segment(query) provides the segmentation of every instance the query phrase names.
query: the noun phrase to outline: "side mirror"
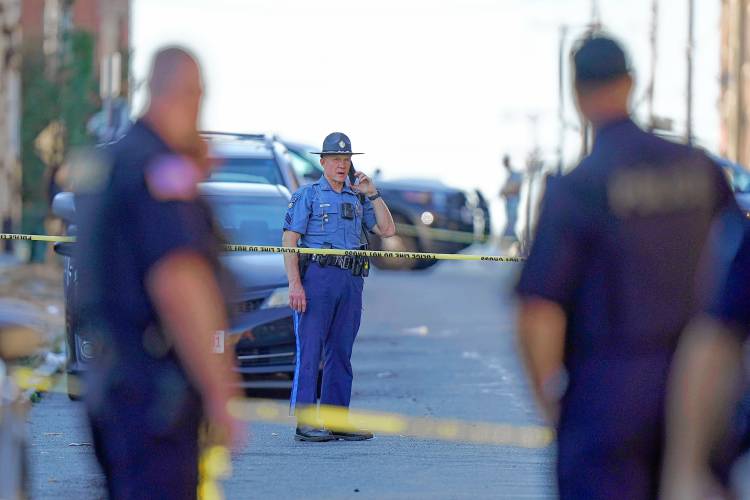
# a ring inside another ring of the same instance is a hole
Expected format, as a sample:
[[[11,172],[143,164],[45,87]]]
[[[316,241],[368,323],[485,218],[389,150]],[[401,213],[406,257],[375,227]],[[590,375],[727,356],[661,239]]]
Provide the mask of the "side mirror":
[[[75,208],[74,193],[70,192],[60,192],[54,198],[52,204],[52,210],[53,214],[62,219],[68,223],[74,222],[75,214]]]

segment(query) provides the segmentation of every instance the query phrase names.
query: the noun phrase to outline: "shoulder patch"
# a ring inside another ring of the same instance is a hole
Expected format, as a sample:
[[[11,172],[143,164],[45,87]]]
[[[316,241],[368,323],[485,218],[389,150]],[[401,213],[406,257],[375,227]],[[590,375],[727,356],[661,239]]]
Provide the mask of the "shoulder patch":
[[[301,190],[296,192],[292,195],[288,208],[293,208],[296,203],[301,197],[302,192]]]
[[[160,201],[192,201],[198,196],[197,184],[201,179],[200,169],[189,160],[179,155],[169,155],[157,158],[151,165],[147,167],[145,176],[146,184],[151,196]]]

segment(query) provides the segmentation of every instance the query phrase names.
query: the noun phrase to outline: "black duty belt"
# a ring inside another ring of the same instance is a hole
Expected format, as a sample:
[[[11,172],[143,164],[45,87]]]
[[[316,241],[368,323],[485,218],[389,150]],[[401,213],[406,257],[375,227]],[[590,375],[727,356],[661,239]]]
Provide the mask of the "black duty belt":
[[[310,257],[312,262],[317,262],[322,265],[338,267],[345,270],[352,270],[356,261],[354,256],[344,256],[324,255],[314,254]]]

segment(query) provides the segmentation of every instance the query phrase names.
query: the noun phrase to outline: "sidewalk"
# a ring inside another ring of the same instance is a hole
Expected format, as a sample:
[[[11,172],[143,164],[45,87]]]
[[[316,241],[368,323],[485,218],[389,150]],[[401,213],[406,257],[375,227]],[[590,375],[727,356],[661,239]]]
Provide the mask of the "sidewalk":
[[[10,253],[0,253],[0,272],[6,268],[19,266],[21,263],[15,256],[14,254]]]

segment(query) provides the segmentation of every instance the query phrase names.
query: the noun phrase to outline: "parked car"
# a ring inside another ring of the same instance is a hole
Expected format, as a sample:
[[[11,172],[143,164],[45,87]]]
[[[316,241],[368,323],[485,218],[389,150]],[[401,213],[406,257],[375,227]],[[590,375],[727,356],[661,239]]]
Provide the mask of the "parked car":
[[[397,236],[383,240],[374,235],[371,239],[371,247],[376,250],[440,253],[456,253],[489,235],[490,226],[489,213],[486,203],[478,192],[468,192],[447,186],[439,181],[421,180],[386,181],[378,180],[377,184],[384,200],[388,205],[397,225]],[[314,182],[323,175],[318,156],[310,154],[315,148],[305,144],[283,141],[291,158],[291,164],[298,176],[306,182]],[[383,259],[377,258],[372,260],[378,268],[392,269],[423,269],[435,264],[435,260],[393,259]]]
[[[742,166],[727,159],[713,155],[710,155],[712,159],[720,165],[724,170],[735,194],[735,197],[740,208],[746,212],[750,217],[750,172]]]
[[[234,315],[227,341],[235,346],[237,360],[236,369],[242,376],[244,389],[291,389],[296,357],[296,344],[291,310],[288,306],[288,289],[282,254],[228,252],[221,255],[222,264],[232,273],[236,287],[230,302]],[[280,245],[283,219],[291,196],[287,188],[279,185],[244,182],[215,182],[203,183],[200,187],[201,194],[214,209],[217,222],[230,243],[254,245]],[[72,256],[72,243],[56,243],[55,251],[64,256],[64,287],[66,307],[67,372],[75,376],[86,370],[88,363],[100,352],[95,339],[87,338],[80,330],[75,306],[77,282],[76,262]],[[71,224],[69,233],[75,234],[75,201],[73,193],[60,193],[54,199],[53,212]],[[73,400],[80,389],[74,383],[77,377],[69,377],[69,395]]]

